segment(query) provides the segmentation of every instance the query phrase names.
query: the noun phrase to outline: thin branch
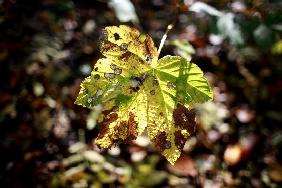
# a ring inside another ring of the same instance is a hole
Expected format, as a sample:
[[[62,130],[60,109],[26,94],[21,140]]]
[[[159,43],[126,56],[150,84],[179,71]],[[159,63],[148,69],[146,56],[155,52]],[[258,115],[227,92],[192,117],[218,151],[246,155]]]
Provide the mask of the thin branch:
[[[171,23],[169,26],[168,24],[166,31],[161,40],[158,50],[158,53],[159,55],[164,44],[167,37],[168,32],[173,28],[173,26]]]

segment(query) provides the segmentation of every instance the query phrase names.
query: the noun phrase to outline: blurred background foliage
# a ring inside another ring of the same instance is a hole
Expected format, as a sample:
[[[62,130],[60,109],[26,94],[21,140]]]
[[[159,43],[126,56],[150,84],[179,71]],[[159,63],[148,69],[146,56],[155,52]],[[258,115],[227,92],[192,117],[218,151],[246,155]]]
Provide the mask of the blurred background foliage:
[[[282,187],[282,111],[281,104],[282,88],[282,3],[278,0],[235,0],[231,1],[221,0],[216,1],[176,0],[79,0],[30,0],[0,0],[0,79],[1,83],[0,98],[0,187],[71,187],[76,188],[95,187],[199,187],[210,188],[233,187]],[[98,42],[102,28],[109,25],[127,24],[151,35],[157,47],[167,26],[174,22],[174,28],[170,33],[161,55],[174,54],[190,58],[203,69],[214,91],[214,101],[206,104],[195,107],[198,113],[197,120],[197,133],[190,138],[185,145],[183,154],[175,166],[171,166],[150,144],[145,134],[130,144],[118,144],[110,150],[100,150],[93,142],[99,128],[95,121],[100,108],[92,112],[73,104],[83,78],[90,74],[93,66],[100,57]]]

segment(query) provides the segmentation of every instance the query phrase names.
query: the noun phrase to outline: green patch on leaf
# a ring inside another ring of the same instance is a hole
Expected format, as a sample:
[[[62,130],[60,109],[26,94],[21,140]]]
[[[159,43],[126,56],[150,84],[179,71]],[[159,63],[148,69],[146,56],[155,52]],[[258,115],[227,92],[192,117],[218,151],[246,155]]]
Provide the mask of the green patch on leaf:
[[[115,100],[115,104],[118,106],[122,105],[123,103],[127,103],[128,101],[132,99],[132,96],[124,95],[125,94],[120,94],[116,96]]]

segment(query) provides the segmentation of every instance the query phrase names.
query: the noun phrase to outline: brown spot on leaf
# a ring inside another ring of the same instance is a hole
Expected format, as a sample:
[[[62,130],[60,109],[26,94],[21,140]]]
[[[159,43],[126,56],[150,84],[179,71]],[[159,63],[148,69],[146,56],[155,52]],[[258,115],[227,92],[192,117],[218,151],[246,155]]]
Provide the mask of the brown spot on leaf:
[[[145,61],[149,64],[151,64],[152,60],[152,57],[150,55],[146,55],[145,57]]]
[[[104,116],[105,117],[109,115],[113,110],[115,107],[115,106],[111,109],[102,111],[102,113]]]
[[[134,118],[135,117],[133,113],[131,112],[129,112],[129,117],[127,121],[121,121],[115,128],[114,134],[112,136],[112,140],[113,142],[118,141],[122,141],[127,143],[132,141],[136,139],[138,134],[137,131],[137,123]]]
[[[118,33],[114,33],[114,37],[116,41],[117,40],[121,39],[119,34]]]
[[[118,106],[114,106],[112,109],[113,112],[117,112],[119,109],[119,107]]]
[[[187,138],[186,136],[182,134],[180,130],[179,130],[174,133],[175,139],[175,143],[176,147],[180,150],[182,150],[184,146],[187,139]]]
[[[138,38],[140,35],[139,31],[136,29],[132,27],[130,27],[130,30],[129,35],[134,39],[138,39]]]
[[[140,88],[139,86],[135,87],[130,87],[130,93],[137,92],[141,89]]]
[[[153,140],[154,143],[158,151],[159,150],[161,152],[165,150],[165,149],[169,149],[171,146],[171,142],[167,140],[167,136],[166,132],[162,132],[158,134]]]
[[[100,76],[99,74],[95,74],[94,77],[95,80],[97,80],[101,77]]]
[[[127,135],[127,131],[128,127],[127,126],[127,121],[122,121],[116,125],[114,129],[114,134],[112,136],[112,141],[114,142],[116,140],[122,140],[126,139]]]
[[[181,104],[177,104],[177,106],[175,110],[173,112],[173,116],[176,126],[180,127],[182,129],[186,130],[191,134],[195,132],[196,125],[195,118],[195,112],[193,110],[189,110],[184,106]]]
[[[151,90],[150,93],[151,96],[155,95],[155,90]]]
[[[115,45],[109,42],[102,42],[101,45],[100,49],[102,53],[105,51],[110,51],[108,50],[114,49]]]
[[[157,86],[158,85],[158,81],[159,80],[155,79],[153,81],[153,86]]]
[[[120,59],[124,60],[128,60],[131,55],[132,55],[131,52],[128,51],[124,53],[120,56]]]
[[[135,117],[133,113],[131,112],[129,112],[128,127],[128,135],[126,141],[129,142],[136,139],[137,137],[137,123],[134,118]]]
[[[153,57],[157,55],[157,53],[156,49],[154,45],[154,43],[152,39],[149,35],[146,35],[145,46],[145,50],[146,54],[150,56],[151,57]]]
[[[134,118],[135,117],[133,113],[129,111],[129,117],[127,121],[122,121],[116,124],[113,130],[111,132],[109,129],[109,125],[118,119],[118,117],[117,113],[109,112],[109,111],[113,111],[112,110],[108,110],[108,111],[104,111],[103,113],[106,117],[102,123],[101,124],[100,131],[97,139],[101,139],[105,136],[110,138],[112,144],[123,142],[124,142],[128,143],[137,138],[138,133],[137,130],[137,123]]]
[[[118,119],[118,114],[116,113],[111,113],[110,114],[111,110],[107,110],[102,112],[106,118],[105,118],[102,123],[101,121],[100,128],[100,129],[97,139],[102,139],[109,131],[109,126],[110,124]]]

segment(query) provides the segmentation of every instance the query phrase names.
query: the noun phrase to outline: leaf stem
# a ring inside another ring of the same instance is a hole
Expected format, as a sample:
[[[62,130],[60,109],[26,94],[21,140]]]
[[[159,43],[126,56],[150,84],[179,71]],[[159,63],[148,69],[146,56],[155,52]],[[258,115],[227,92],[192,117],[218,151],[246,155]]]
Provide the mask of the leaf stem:
[[[168,32],[173,28],[173,24],[169,24],[167,27],[166,31],[163,36],[160,43],[158,50],[158,55],[159,55],[164,44],[167,37]]]

